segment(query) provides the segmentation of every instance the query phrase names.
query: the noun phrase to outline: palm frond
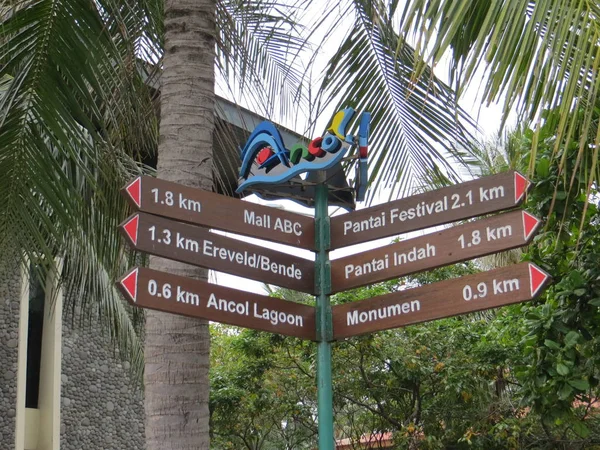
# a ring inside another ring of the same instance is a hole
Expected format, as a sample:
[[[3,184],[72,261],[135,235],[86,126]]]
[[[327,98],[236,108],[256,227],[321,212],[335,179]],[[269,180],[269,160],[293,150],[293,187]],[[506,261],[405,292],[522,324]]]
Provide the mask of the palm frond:
[[[299,56],[307,46],[307,40],[302,36],[301,29],[295,17],[297,9],[292,3],[288,5],[269,0],[232,1],[228,0],[219,0],[217,4],[217,20],[218,24],[217,45],[217,67],[231,90],[246,96],[254,109],[267,118],[278,117],[295,117],[298,109],[306,106],[305,84],[307,80]]]
[[[459,2],[444,0],[437,2],[416,0],[408,2],[402,16],[402,27],[407,34],[415,35],[420,48],[430,49],[423,60],[434,65],[451,50],[453,82],[460,94],[484,72],[482,102],[489,103],[499,101],[504,104],[504,122],[511,111],[517,111],[521,123],[536,129],[545,121],[544,110],[558,110],[556,127],[555,161],[564,172],[566,152],[560,150],[570,141],[575,140],[579,146],[579,156],[570,176],[572,182],[581,171],[590,185],[600,174],[595,158],[590,167],[581,167],[584,152],[590,151],[589,142],[596,148],[599,144],[597,101],[600,85],[600,8],[596,2],[582,1],[550,0],[532,1],[510,0],[502,2],[477,1]],[[529,170],[533,173],[536,151],[534,137]]]
[[[15,2],[11,10],[0,17],[0,81],[0,208],[0,259],[7,248],[17,249],[25,259],[46,261],[46,270],[51,270],[56,257],[65,261],[62,282],[71,288],[78,287],[73,293],[84,314],[103,308],[106,320],[116,326],[110,335],[123,345],[124,355],[135,363],[141,355],[141,347],[134,333],[135,321],[121,304],[111,284],[123,271],[116,226],[125,214],[125,205],[118,190],[132,174],[141,172],[142,168],[133,156],[147,153],[156,147],[157,129],[151,97],[136,69],[136,42],[149,39],[147,12],[119,1],[75,2],[68,0],[22,0]]]
[[[414,50],[404,41],[400,39],[394,27],[390,13],[372,2],[356,0],[353,4],[355,11],[355,21],[349,33],[331,61],[322,86],[327,102],[335,100],[341,105],[349,105],[358,110],[373,112],[370,146],[370,166],[371,198],[381,189],[390,189],[389,197],[395,197],[410,194],[417,181],[427,178],[433,173],[454,182],[461,180],[461,174],[455,163],[470,163],[469,155],[474,141],[475,124],[458,105],[450,88],[434,76],[432,71],[426,67],[418,80],[413,77],[417,62],[414,57]]]

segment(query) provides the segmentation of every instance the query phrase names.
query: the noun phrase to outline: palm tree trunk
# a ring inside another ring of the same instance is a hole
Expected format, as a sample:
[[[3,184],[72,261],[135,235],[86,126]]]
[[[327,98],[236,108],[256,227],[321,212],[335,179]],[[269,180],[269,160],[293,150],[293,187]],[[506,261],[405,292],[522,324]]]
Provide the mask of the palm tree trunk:
[[[212,190],[212,151],[214,115],[215,0],[166,0],[165,5],[165,50],[161,86],[161,115],[158,172],[160,178],[208,190]],[[209,363],[209,335],[207,322],[158,312],[149,311],[147,315],[145,343],[145,401],[147,450],[181,449],[209,449],[208,409],[209,389],[208,375]],[[153,257],[151,267],[180,275],[206,279],[208,271]]]

